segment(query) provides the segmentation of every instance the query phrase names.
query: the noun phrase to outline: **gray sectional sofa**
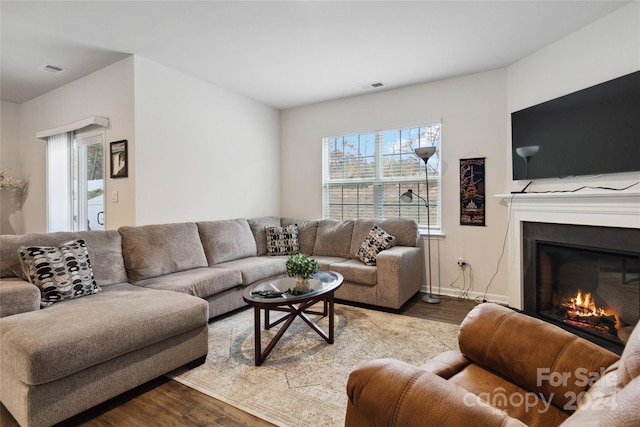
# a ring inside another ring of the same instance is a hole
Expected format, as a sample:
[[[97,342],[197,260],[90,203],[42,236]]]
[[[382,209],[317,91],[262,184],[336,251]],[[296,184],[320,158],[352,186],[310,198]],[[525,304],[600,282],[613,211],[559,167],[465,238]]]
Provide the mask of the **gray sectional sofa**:
[[[271,256],[267,254],[265,226],[297,225],[300,251],[313,256],[322,268],[338,271],[344,276],[344,281],[335,298],[397,309],[419,290],[422,284],[423,254],[417,243],[418,235],[416,222],[408,220],[379,221],[360,219],[353,221],[305,220],[271,217],[123,227],[118,230],[75,232],[37,233],[19,236],[0,235],[0,400],[22,426],[50,426],[181,366],[203,362],[208,351],[208,320],[244,306],[242,294],[245,287],[266,278],[284,274],[287,255]],[[21,246],[55,246],[77,239],[84,240],[99,293],[54,303],[46,308],[40,308],[41,293],[39,288],[28,282],[17,252]],[[367,266],[355,257],[358,248],[375,223],[395,237],[393,247],[378,253],[376,266]]]

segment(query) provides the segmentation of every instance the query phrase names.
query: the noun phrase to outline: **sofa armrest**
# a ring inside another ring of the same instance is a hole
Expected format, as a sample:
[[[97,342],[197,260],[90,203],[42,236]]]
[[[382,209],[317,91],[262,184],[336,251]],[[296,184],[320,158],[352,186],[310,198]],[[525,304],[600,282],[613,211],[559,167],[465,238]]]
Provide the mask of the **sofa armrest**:
[[[346,427],[404,426],[403,427],[468,425],[479,426],[525,426],[518,420],[510,417],[503,412],[490,406],[475,395],[457,386],[438,376],[404,362],[390,359],[380,359],[365,363],[354,370],[349,377],[347,385],[348,402],[345,423]]]
[[[378,304],[389,307],[400,308],[400,306],[421,289],[423,278],[423,266],[424,262],[422,249],[418,247],[398,246],[394,246],[379,253],[376,258],[377,272],[377,298]]]
[[[0,280],[0,317],[4,317],[25,312],[39,310],[41,297],[39,288],[24,280],[16,278],[5,279]]]

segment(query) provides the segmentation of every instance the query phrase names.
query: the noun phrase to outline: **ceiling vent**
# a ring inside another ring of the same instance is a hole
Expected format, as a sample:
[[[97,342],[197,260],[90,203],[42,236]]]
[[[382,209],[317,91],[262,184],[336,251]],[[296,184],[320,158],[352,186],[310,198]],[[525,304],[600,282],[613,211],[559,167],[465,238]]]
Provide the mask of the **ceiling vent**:
[[[56,74],[61,72],[65,70],[64,69],[53,65],[48,64],[43,67],[43,70],[48,72],[51,73]]]
[[[384,87],[384,83],[380,81],[376,82],[374,82],[360,87],[364,90],[378,89]]]

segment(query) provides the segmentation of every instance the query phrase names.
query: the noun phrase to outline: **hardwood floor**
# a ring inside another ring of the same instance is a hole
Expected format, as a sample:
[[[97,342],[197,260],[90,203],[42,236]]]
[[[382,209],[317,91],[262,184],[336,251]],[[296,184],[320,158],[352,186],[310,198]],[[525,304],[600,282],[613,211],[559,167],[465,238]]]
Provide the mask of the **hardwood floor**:
[[[478,304],[475,301],[467,299],[458,299],[454,297],[442,296],[440,304],[428,304],[421,301],[423,293],[419,293],[409,300],[402,309],[400,314],[408,316],[454,324],[460,324],[470,310]]]
[[[60,424],[56,427],[104,427],[119,426],[136,427],[159,426],[219,426],[242,427],[270,427],[274,425],[254,416],[165,377],[160,377],[106,402]],[[405,304],[398,314],[456,324],[460,323],[476,303],[471,300],[459,300],[442,296],[441,304],[426,304],[419,299],[423,294],[418,294]],[[0,404],[0,427],[17,427],[17,423],[4,407]]]

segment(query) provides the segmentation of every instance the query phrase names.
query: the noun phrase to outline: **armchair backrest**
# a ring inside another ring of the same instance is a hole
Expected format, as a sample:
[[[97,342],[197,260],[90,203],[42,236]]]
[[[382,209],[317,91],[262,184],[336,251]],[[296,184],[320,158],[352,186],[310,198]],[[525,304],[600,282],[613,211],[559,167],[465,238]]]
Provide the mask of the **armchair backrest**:
[[[470,360],[500,375],[528,391],[542,394],[560,409],[570,408],[575,402],[576,397],[581,396],[598,378],[604,370],[619,359],[617,355],[571,333],[551,324],[496,304],[486,303],[475,307],[462,323],[459,333],[459,344],[461,352]]]

